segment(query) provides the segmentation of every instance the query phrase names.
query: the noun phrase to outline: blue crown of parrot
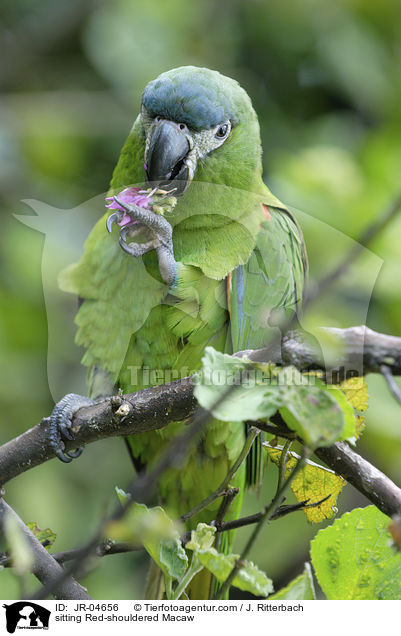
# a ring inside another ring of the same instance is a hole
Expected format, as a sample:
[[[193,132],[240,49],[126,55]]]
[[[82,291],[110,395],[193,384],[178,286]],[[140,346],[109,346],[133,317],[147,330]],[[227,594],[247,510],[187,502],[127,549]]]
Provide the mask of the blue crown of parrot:
[[[230,119],[235,126],[240,120],[241,111],[252,109],[249,97],[236,81],[210,69],[187,66],[171,70],[162,74],[157,78],[149,83],[144,90],[142,102],[148,113],[152,117],[159,115],[166,119],[184,123],[193,130],[198,131],[212,128],[220,123]]]

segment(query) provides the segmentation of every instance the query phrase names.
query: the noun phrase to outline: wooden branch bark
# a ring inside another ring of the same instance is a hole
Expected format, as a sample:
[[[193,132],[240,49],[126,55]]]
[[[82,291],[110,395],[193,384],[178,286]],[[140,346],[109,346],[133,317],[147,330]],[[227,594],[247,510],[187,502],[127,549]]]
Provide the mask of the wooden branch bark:
[[[43,585],[47,584],[52,584],[58,580],[64,571],[63,568],[43,546],[10,506],[1,497],[0,502],[0,525],[2,526],[6,515],[12,516],[18,525],[28,544],[32,552],[34,558],[34,562],[32,568],[32,572]],[[91,600],[85,588],[80,585],[72,576],[68,576],[63,582],[54,586],[54,597],[58,599],[70,599]]]
[[[193,395],[193,384],[190,377],[166,385],[145,389],[129,395],[107,398],[94,405],[80,409],[73,418],[72,427],[75,438],[73,442],[66,442],[66,449],[70,450],[109,437],[130,435],[166,427],[170,422],[185,420],[195,412],[196,401]],[[3,485],[11,479],[36,466],[56,456],[49,444],[49,418],[44,418],[39,424],[0,447],[0,483]]]
[[[195,413],[196,401],[193,395],[193,382],[191,378],[185,378],[165,385],[144,390],[125,396],[108,398],[92,406],[80,409],[73,418],[74,441],[65,443],[67,450],[82,446],[107,437],[139,434],[143,432],[163,428],[172,422],[188,419]],[[360,375],[379,371],[384,363],[394,375],[401,375],[401,338],[378,333],[362,326],[345,329],[324,329],[342,344],[341,353],[334,362],[335,366],[354,366]],[[338,443],[327,449],[320,449],[317,454],[330,467],[352,484],[386,514],[393,515],[401,512],[401,491],[391,480],[362,458],[346,444]],[[40,424],[0,447],[0,483],[3,484],[22,473],[54,457],[54,452],[50,446],[48,433],[49,419],[45,418]],[[285,365],[292,364],[300,369],[311,368],[325,369],[320,353],[301,332],[296,331],[284,336],[280,353],[264,349],[239,353],[253,360],[274,361]]]
[[[383,473],[353,450],[349,445],[344,442],[338,442],[327,448],[321,448],[316,451],[316,455],[333,470],[356,488],[360,492],[364,495],[384,513],[391,517],[401,513],[401,489]]]
[[[335,345],[331,352],[329,365],[323,358],[321,349],[317,340],[307,333],[298,330],[289,332],[283,336],[281,347],[272,351],[268,348],[240,352],[236,355],[240,357],[246,357],[253,361],[269,361],[288,366],[292,365],[300,370],[313,369],[321,369],[327,371],[337,369],[348,371],[360,376],[372,373],[381,373],[381,366],[386,365],[393,375],[401,375],[401,338],[395,336],[379,333],[363,325],[362,325],[343,329],[335,328],[321,328],[322,333],[332,337]]]

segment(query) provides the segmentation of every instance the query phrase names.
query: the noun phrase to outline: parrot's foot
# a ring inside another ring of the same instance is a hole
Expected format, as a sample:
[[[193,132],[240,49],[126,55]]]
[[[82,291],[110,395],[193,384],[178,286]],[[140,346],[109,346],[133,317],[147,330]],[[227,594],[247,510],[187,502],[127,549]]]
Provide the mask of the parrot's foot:
[[[56,404],[50,417],[50,444],[59,459],[66,463],[70,462],[82,453],[83,448],[78,448],[74,451],[65,451],[65,445],[63,439],[72,440],[74,439],[71,429],[71,423],[74,413],[82,407],[91,405],[95,402],[91,399],[77,394],[69,393]]]
[[[164,281],[169,287],[174,284],[176,277],[177,263],[174,257],[172,234],[172,226],[163,216],[149,209],[133,205],[127,205],[116,197],[113,197],[115,202],[122,208],[123,212],[120,210],[112,213],[107,220],[107,229],[111,233],[113,222],[122,223],[125,215],[129,216],[131,221],[123,225],[120,231],[120,237],[119,241],[122,248],[125,252],[137,258],[142,256],[151,250],[155,249],[158,257],[159,267],[160,273]],[[149,240],[142,243],[128,242],[129,239],[133,239],[141,233],[145,227]]]

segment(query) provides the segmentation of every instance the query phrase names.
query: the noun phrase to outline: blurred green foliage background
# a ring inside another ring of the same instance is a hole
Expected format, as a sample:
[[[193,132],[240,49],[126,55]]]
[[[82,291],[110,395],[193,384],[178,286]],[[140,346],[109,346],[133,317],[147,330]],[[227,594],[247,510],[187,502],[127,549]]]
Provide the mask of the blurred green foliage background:
[[[121,146],[136,115],[144,85],[164,70],[186,64],[211,67],[237,79],[250,94],[261,122],[266,182],[279,198],[310,216],[299,215],[305,231],[313,281],[341,259],[347,246],[399,192],[401,178],[401,8],[398,0],[335,0],[221,0],[168,0],[72,0],[66,4],[43,0],[7,0],[2,3],[0,84],[1,278],[0,340],[2,344],[0,434],[1,443],[38,422],[53,406],[46,373],[47,323],[42,286],[41,263],[44,236],[14,219],[12,213],[30,213],[23,199],[36,199],[58,208],[72,208],[105,191]],[[7,500],[26,521],[35,520],[41,528],[49,526],[58,534],[55,549],[62,550],[80,546],[110,502],[115,484],[124,487],[131,477],[131,467],[121,439],[88,446],[81,459],[67,467],[54,460],[18,478],[6,487]],[[378,259],[367,253],[332,292],[317,304],[311,322],[343,327],[364,322],[376,330],[401,335],[401,217],[370,246]],[[360,452],[395,480],[401,482],[401,442],[400,407],[392,400],[381,376],[368,376],[370,403],[366,430],[359,444]],[[299,513],[269,525],[251,556],[274,579],[277,589],[300,571],[308,556],[308,541],[316,532]],[[140,597],[146,569],[144,556],[135,554],[107,557],[85,581],[93,598],[116,599]],[[18,583],[9,572],[0,573],[0,599],[19,597]],[[274,468],[270,468],[272,478],[261,495],[247,498],[246,514],[260,509],[274,486]],[[340,511],[368,503],[347,486],[339,501]],[[245,541],[247,530],[238,533],[238,547]],[[70,373],[65,350],[65,373]]]

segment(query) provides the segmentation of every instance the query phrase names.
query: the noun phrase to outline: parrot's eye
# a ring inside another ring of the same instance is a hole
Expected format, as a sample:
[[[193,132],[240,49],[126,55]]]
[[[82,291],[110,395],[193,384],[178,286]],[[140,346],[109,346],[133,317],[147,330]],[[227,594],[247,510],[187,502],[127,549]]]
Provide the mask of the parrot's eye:
[[[216,131],[215,136],[218,139],[224,139],[229,133],[231,129],[230,121],[219,126]]]
[[[156,122],[160,122],[162,119],[162,117],[160,116],[156,116],[155,119]]]

